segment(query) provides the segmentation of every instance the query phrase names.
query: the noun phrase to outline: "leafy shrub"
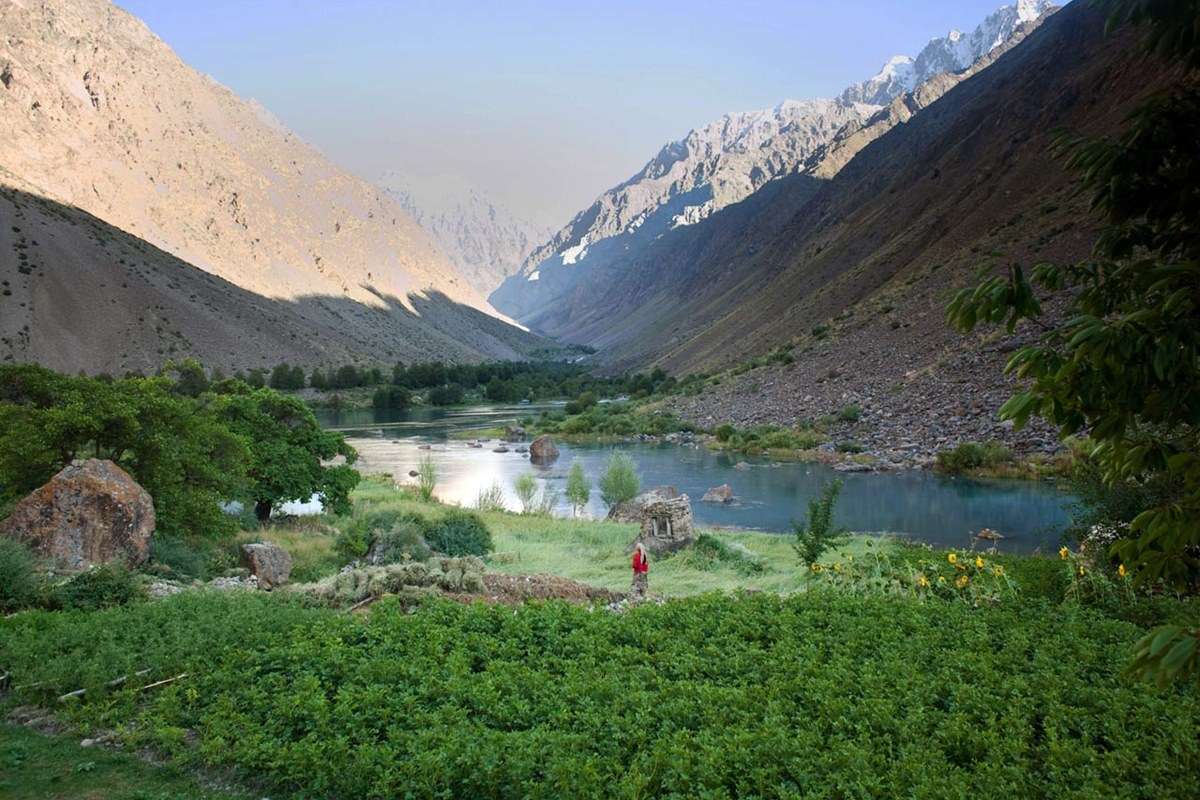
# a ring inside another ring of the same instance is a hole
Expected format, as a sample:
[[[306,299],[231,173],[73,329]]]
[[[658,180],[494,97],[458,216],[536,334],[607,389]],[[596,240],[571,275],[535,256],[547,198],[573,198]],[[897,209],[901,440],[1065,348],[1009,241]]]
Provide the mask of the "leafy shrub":
[[[192,538],[156,536],[151,539],[150,554],[150,562],[164,568],[176,577],[206,579],[211,575],[211,561],[216,549],[210,542],[203,540],[197,541]]]
[[[847,536],[846,531],[833,525],[833,515],[842,486],[841,481],[832,481],[823,487],[819,496],[809,500],[807,522],[793,521],[794,548],[804,564],[815,565],[824,552],[844,541]]]
[[[21,542],[7,537],[0,537],[0,612],[7,613],[40,605],[44,598],[44,587],[37,560],[28,547]]]
[[[597,405],[597,399],[594,393],[589,391],[581,394],[574,400],[567,403],[564,409],[567,415],[574,415],[582,413]]]
[[[862,415],[862,408],[856,404],[849,404],[840,409],[837,416],[838,420],[845,423],[853,423],[859,421]]]
[[[841,453],[854,454],[862,453],[865,448],[861,443],[850,440],[836,442],[835,447],[836,451]]]
[[[1013,455],[1001,442],[990,441],[986,443],[966,442],[948,451],[942,451],[937,454],[937,466],[939,470],[952,474],[961,474],[976,469],[994,467],[1013,460]]]
[[[443,516],[432,520],[425,526],[425,540],[434,551],[453,557],[472,555],[482,557],[494,549],[490,533],[484,522],[477,514],[464,510],[452,509]]]
[[[528,514],[534,511],[534,503],[538,488],[535,476],[531,473],[523,473],[516,478],[514,482],[514,489],[521,504],[521,513]]]
[[[424,454],[419,461],[417,469],[417,481],[419,497],[425,502],[430,502],[433,498],[438,480],[438,473],[437,466],[430,454]]]
[[[93,567],[52,588],[49,601],[55,608],[66,609],[95,610],[119,606],[145,597],[145,593],[136,576],[123,566],[114,563]]]
[[[369,549],[369,559],[372,564],[383,565],[409,560],[424,561],[433,553],[424,538],[424,525],[414,520],[400,520],[388,529],[377,533]]]
[[[364,558],[380,535],[403,523],[412,523],[422,530],[427,521],[419,514],[394,510],[379,510],[358,514],[345,523],[335,542],[335,551],[346,561],[352,561]]]
[[[614,452],[610,457],[604,472],[600,478],[599,485],[602,500],[606,506],[610,508],[620,503],[632,500],[638,493],[640,484],[634,463],[631,457],[624,453]]]
[[[695,568],[709,570],[725,567],[731,568],[739,574],[746,576],[760,574],[766,569],[761,558],[740,544],[726,541],[712,534],[704,533],[698,536],[692,546],[674,557]]]
[[[714,429],[714,434],[717,440],[723,443],[729,441],[732,436],[736,433],[735,427],[729,423],[723,423]]]
[[[1068,797],[1087,800],[1115,797],[1194,798],[1200,708],[1195,687],[1153,692],[1120,676],[1141,629],[1084,607],[1010,603],[977,607],[926,592],[921,600],[816,589],[788,596],[696,596],[613,616],[555,602],[514,607],[436,602],[409,616],[398,601],[384,599],[366,619],[254,593],[198,593],[91,614],[27,613],[0,626],[0,642],[15,685],[41,683],[13,699],[36,703],[148,667],[157,675],[195,676],[152,694],[124,688],[62,708],[75,722],[124,730],[129,747],[160,746],[194,730],[195,748],[180,749],[178,758],[256,774],[260,794],[324,797],[398,796],[411,787],[417,797],[559,796],[584,799],[620,796],[673,797],[811,796],[816,797]]]

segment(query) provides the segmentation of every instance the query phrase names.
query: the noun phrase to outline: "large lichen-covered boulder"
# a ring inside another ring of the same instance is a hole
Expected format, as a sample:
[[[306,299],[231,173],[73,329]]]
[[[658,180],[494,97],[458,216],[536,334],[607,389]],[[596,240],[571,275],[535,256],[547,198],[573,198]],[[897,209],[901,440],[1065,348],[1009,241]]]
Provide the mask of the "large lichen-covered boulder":
[[[548,464],[557,459],[560,452],[549,435],[541,435],[532,441],[529,447],[530,460],[534,463],[541,464]]]
[[[110,460],[89,459],[66,467],[16,505],[9,517],[0,524],[0,534],[24,541],[37,555],[52,561],[58,569],[83,570],[93,565],[116,561],[131,567],[139,565],[147,559],[156,521],[152,498],[129,474]]]
[[[275,544],[259,542],[241,545],[241,559],[243,563],[257,579],[260,588],[269,590],[287,583],[292,566],[292,557],[287,551]]]
[[[637,541],[641,541],[652,554],[671,552],[690,546],[694,541],[695,537],[692,512],[688,495],[683,494],[678,497],[658,500],[646,503],[642,509],[641,527]]]
[[[731,503],[734,499],[734,494],[729,484],[721,484],[723,485],[711,488],[703,495],[701,502],[726,504]]]
[[[640,523],[643,517],[643,509],[648,503],[680,497],[680,493],[675,486],[663,485],[646,490],[631,500],[616,504],[610,508],[606,518],[610,521]]]

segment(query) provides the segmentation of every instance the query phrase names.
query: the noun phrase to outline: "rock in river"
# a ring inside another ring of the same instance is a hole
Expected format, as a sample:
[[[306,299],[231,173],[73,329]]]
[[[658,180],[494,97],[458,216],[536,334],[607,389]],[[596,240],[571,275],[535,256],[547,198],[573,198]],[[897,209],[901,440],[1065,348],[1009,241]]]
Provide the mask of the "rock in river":
[[[702,502],[727,504],[732,502],[734,498],[734,494],[731,488],[727,483],[711,488],[703,495]]]
[[[531,460],[535,463],[542,464],[548,464],[557,459],[560,452],[549,435],[542,435],[535,438],[529,447]]]

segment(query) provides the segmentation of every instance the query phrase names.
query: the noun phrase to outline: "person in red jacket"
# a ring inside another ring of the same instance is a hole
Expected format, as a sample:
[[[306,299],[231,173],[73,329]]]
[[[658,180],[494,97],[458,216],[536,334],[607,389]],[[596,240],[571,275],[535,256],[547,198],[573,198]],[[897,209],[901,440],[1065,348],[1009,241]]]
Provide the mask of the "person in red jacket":
[[[643,599],[646,595],[648,584],[648,570],[649,566],[648,555],[643,543],[639,541],[635,545],[632,558],[633,579],[632,588],[632,594],[635,599]]]

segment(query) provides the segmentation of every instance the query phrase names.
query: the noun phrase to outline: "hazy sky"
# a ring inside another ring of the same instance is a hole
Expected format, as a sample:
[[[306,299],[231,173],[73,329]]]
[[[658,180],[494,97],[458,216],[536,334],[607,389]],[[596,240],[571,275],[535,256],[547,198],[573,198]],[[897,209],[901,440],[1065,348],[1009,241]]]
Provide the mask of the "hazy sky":
[[[827,0],[821,3],[756,0],[642,0],[540,0],[401,2],[362,0],[117,0],[118,4],[140,17],[189,64],[261,104],[336,162],[373,181],[389,170],[409,175],[417,186],[439,181],[474,184],[520,215],[557,228],[604,190],[635,173],[663,144],[727,112],[769,107],[782,100],[836,95],[846,85],[870,76],[894,53],[915,54],[927,40],[954,27],[969,31],[1004,0]]]

